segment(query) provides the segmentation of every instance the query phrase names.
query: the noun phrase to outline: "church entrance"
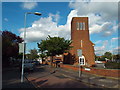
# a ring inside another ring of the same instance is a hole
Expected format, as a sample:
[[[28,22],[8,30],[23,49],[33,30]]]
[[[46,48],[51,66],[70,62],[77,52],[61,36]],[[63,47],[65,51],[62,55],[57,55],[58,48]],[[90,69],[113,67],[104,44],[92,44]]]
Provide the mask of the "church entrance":
[[[82,55],[83,56],[79,57],[79,64],[81,65],[85,65],[85,57]]]

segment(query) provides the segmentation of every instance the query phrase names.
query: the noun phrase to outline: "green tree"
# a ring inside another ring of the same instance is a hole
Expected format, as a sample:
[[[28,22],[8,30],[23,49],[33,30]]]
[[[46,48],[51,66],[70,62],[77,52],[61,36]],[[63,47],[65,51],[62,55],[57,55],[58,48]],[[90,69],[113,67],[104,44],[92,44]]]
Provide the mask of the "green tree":
[[[61,54],[63,54],[63,53],[71,48],[70,44],[72,43],[71,40],[65,40],[64,38],[56,37],[52,37],[48,36],[46,40],[42,40],[42,42],[40,43],[38,43],[38,49],[39,47],[41,52],[47,51],[47,55],[50,56],[52,56],[51,65],[52,65],[53,60],[53,56]]]
[[[118,55],[113,55],[114,60],[115,59],[119,59],[120,61],[120,54],[116,54]]]
[[[30,52],[30,54],[27,54],[28,59],[33,59],[31,60],[38,58],[39,56],[38,55],[38,51],[36,49],[32,49],[28,52]]]
[[[99,57],[95,55],[95,61],[98,61],[99,59]]]
[[[23,57],[23,53],[19,53],[17,57],[16,58],[18,59],[22,59]]]
[[[112,58],[112,53],[108,52],[105,52],[103,56],[101,57],[106,58],[111,60]]]
[[[19,52],[19,43],[23,42],[22,38],[20,38],[20,37],[16,35],[11,32],[7,31],[3,31],[1,35],[2,37],[2,57],[3,65],[7,65],[5,66],[9,65],[9,61],[10,57],[13,58],[19,57],[18,56]]]

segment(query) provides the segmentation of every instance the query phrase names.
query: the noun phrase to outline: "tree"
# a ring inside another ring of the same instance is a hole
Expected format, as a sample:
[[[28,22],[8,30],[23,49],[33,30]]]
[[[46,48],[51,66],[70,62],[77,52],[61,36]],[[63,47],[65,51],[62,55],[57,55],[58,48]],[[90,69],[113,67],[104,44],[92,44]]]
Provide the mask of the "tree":
[[[117,62],[120,62],[120,54],[115,54],[117,55],[113,55],[113,59]]]
[[[111,60],[112,58],[112,53],[108,52],[105,52],[103,56],[103,57],[108,59]]]
[[[63,54],[63,53],[71,48],[70,44],[72,43],[71,40],[65,40],[64,38],[56,37],[52,37],[48,36],[46,40],[42,40],[42,42],[40,43],[38,43],[38,48],[40,48],[40,50],[43,54],[44,51],[47,51],[47,55],[50,56],[52,56],[51,65],[53,61],[53,56],[61,54]]]
[[[38,51],[36,49],[32,49],[28,52],[30,52],[30,54],[27,54],[28,59],[33,59],[31,60],[38,58],[39,56],[38,55]]]
[[[118,55],[113,55],[113,58],[116,59],[120,59],[120,54],[116,54]]]
[[[12,58],[16,58],[18,56],[19,52],[19,43],[23,42],[22,38],[20,38],[20,37],[16,35],[11,32],[7,31],[3,31],[2,34],[2,56],[3,64],[8,65],[9,63],[10,56]]]
[[[99,59],[99,57],[95,55],[95,61],[98,61]]]

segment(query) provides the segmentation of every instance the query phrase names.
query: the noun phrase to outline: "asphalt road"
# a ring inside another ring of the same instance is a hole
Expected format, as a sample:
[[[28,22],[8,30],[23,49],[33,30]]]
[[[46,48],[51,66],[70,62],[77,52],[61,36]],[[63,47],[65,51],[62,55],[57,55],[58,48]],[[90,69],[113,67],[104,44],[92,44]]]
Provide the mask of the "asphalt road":
[[[109,88],[113,87],[118,88],[118,80],[113,79],[109,79],[105,77],[100,77],[92,75],[89,74],[89,75],[83,73],[81,78],[78,78],[78,72],[76,71],[69,70],[61,68],[52,68],[48,65],[41,65],[37,67],[36,67],[34,71],[30,71],[26,72],[25,73],[24,83],[21,83],[20,81],[21,71],[20,73],[19,68],[16,68],[16,67],[4,69],[2,73],[2,88],[3,90],[7,88],[41,88],[39,89],[48,88],[89,88],[87,89],[92,88],[96,89],[101,88],[103,89],[105,87],[102,87],[103,85],[108,87]],[[95,84],[99,84],[100,85],[95,85]],[[106,88],[104,89],[106,90]]]
[[[59,68],[55,69],[57,68],[51,68],[51,67],[47,65],[45,65],[37,67],[34,71],[28,72],[26,72],[26,78],[37,88],[95,88],[95,87],[88,84],[86,84],[82,82],[78,81],[74,79],[72,79],[68,77],[67,76],[63,71],[59,70]]]
[[[21,73],[22,72],[20,72],[18,67],[8,67],[10,68],[6,68],[4,69],[3,67],[2,74],[2,90],[6,89],[19,88],[36,88],[31,84],[30,84],[25,78],[23,83],[21,83]]]

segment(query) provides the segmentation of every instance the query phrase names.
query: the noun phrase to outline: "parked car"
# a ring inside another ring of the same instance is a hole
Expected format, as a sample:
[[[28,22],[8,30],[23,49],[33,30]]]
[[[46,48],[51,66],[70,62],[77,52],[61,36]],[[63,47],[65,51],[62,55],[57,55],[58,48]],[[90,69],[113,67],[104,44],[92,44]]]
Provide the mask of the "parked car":
[[[31,60],[25,60],[24,63],[24,70],[26,71],[30,70],[34,70],[35,66],[33,61]],[[22,69],[22,65],[20,65],[20,72]],[[22,64],[22,63],[21,62],[21,64]]]
[[[34,65],[38,66],[39,64],[40,66],[40,62],[38,61],[33,61]]]
[[[28,61],[24,63],[24,69],[27,70],[33,70],[34,69],[34,65],[33,61]]]

